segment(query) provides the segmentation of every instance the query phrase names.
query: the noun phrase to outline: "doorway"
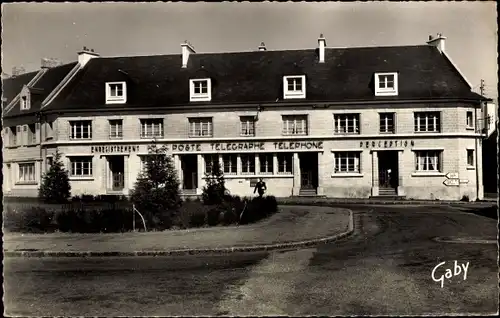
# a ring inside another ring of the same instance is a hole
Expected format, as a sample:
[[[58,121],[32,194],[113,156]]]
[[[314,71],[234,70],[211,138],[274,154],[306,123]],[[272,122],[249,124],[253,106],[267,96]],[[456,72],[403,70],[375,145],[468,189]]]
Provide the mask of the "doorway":
[[[108,157],[110,171],[111,183],[111,190],[114,191],[122,191],[124,188],[125,183],[124,176],[124,157],[122,156],[112,156]]]
[[[198,172],[197,161],[197,155],[181,155],[181,167],[183,179],[182,188],[192,190],[196,189],[198,186],[198,175],[197,170]]]
[[[378,154],[379,183],[380,189],[397,189],[399,180],[398,161],[398,151],[379,151]]]
[[[301,176],[301,189],[316,189],[318,186],[318,153],[300,153],[299,155]]]

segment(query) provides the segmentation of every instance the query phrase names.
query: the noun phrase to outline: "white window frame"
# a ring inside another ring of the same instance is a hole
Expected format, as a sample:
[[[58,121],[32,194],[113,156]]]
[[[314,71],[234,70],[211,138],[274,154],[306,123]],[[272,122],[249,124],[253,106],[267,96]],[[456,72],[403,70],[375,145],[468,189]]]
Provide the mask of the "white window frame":
[[[274,155],[271,153],[260,153],[259,155],[258,153],[259,167],[259,174],[263,174],[270,175],[274,174]]]
[[[26,95],[21,95],[20,98],[20,109],[23,110],[29,110],[30,108],[30,101],[28,96]]]
[[[308,135],[308,115],[282,115],[282,134],[286,136],[295,135]],[[299,121],[301,125],[301,129],[297,128]]]
[[[197,138],[202,137],[213,137],[213,118],[211,117],[194,117],[192,118],[188,118],[189,129],[189,133],[188,136],[191,137]]]
[[[472,111],[467,111],[466,114],[466,129],[468,129],[473,130],[475,127],[474,122],[474,112]]]
[[[244,175],[255,175],[256,173],[256,165],[255,163],[256,157],[254,153],[244,153],[240,155],[241,167],[241,173]],[[248,161],[244,160],[247,156],[249,159]]]
[[[467,148],[466,151],[466,156],[467,168],[474,168],[475,166],[475,153],[474,149],[470,148]],[[472,160],[472,162],[469,161],[469,158],[473,159]],[[471,155],[471,157],[469,157],[469,152]]]
[[[284,93],[283,98],[286,99],[306,98],[306,79],[305,75],[295,75],[291,76],[284,76],[283,79],[283,85]],[[294,90],[289,90],[288,86],[289,82],[289,81],[293,81]],[[299,90],[296,89],[297,84],[296,80],[300,80],[301,84],[301,89]]]
[[[34,162],[24,162],[18,164],[18,182],[21,183],[35,183],[36,181],[36,163]]]
[[[190,79],[190,84],[189,82],[190,90],[190,100],[191,102],[196,101],[211,101],[212,94],[212,90],[211,79],[209,78],[202,78],[200,79]],[[195,91],[196,85],[200,82],[205,82],[207,86],[207,92],[196,93]]]
[[[238,162],[237,158],[237,154],[225,154],[223,155],[222,156],[222,160],[223,170],[224,174],[231,175],[236,175],[238,170],[237,169],[237,162]]]
[[[396,72],[385,72],[383,73],[375,73],[375,96],[397,96],[398,94],[398,73]],[[394,82],[393,87],[387,87],[388,82],[387,77],[390,77],[388,76],[393,76]],[[385,87],[380,88],[380,84],[384,84]]]
[[[247,137],[251,136],[255,136],[255,117],[251,116],[240,116],[240,136],[244,136]]]
[[[333,174],[361,174],[361,151],[333,151]]]
[[[141,139],[162,138],[164,137],[164,119],[162,118],[144,118],[140,119],[140,135]],[[155,131],[159,133],[155,134]],[[160,129],[155,129],[155,128],[159,128]]]
[[[339,113],[334,115],[334,134],[339,135],[356,134],[360,134],[360,113]],[[348,129],[352,126],[352,131]],[[349,123],[352,122],[352,125]]]
[[[69,136],[70,140],[88,140],[92,139],[92,121],[90,120],[70,120],[69,123],[70,132]],[[78,127],[80,127],[81,135],[81,137],[77,137]],[[86,129],[88,137],[84,138],[83,136]],[[89,125],[84,125],[84,124],[88,124]]]
[[[69,159],[69,173],[70,177],[82,178],[91,177],[93,176],[93,156],[70,156]],[[81,173],[75,173],[77,172],[80,167]],[[86,175],[85,172],[86,169],[88,172]],[[82,159],[86,159],[87,160],[82,160]],[[80,165],[81,167],[78,166]]]
[[[396,130],[396,113],[394,112],[381,112],[383,113],[379,113],[379,133],[386,134],[394,134]],[[389,125],[389,121],[392,121],[392,126],[390,126]],[[392,116],[391,120],[389,120],[389,116]],[[392,129],[388,129],[391,128],[392,127]]]
[[[442,160],[443,150],[415,150],[415,172],[442,172]]]
[[[205,165],[204,170],[205,174],[212,174],[212,172],[213,166],[215,162],[219,162],[220,159],[218,154],[205,154],[204,157],[204,161]]]
[[[282,175],[289,175],[293,174],[293,153],[277,153],[277,157],[278,169],[277,174]],[[286,168],[290,168],[289,170]],[[286,160],[289,159],[289,161]]]
[[[423,132],[432,133],[441,132],[441,112],[437,111],[424,111],[422,112],[414,112],[414,132],[419,132],[419,133]],[[421,124],[425,124],[425,130],[420,130]],[[435,114],[437,116],[431,116]]]
[[[109,133],[109,138],[112,139],[123,139],[123,120],[121,119],[110,119],[109,121],[108,119]]]
[[[106,104],[121,104],[126,103],[127,99],[127,91],[126,82],[122,81],[120,82],[108,82],[105,84],[106,98]],[[112,86],[116,86],[114,85],[118,86],[121,85],[122,93],[122,95],[113,95],[113,93]]]

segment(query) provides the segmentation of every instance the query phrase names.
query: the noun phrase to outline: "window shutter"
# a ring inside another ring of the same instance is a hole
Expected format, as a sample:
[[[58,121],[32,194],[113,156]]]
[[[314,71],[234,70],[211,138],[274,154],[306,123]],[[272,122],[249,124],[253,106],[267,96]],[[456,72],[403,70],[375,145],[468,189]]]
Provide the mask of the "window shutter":
[[[29,135],[29,129],[28,125],[24,125],[23,128],[23,145],[27,145],[29,143],[29,139],[27,138],[29,138],[28,133]]]

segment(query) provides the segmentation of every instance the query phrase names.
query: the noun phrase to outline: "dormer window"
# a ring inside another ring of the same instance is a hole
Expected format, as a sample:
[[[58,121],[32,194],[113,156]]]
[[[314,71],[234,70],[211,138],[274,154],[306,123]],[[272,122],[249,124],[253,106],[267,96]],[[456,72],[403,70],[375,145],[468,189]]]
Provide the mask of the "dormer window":
[[[117,104],[126,103],[126,83],[124,82],[109,82],[111,83],[106,83],[106,103],[109,104]]]
[[[303,98],[307,97],[306,96],[305,81],[305,75],[300,75],[302,76],[284,76],[283,81],[285,82],[283,83],[284,89],[284,99]]]
[[[398,96],[398,73],[375,73],[375,96]]]
[[[29,110],[30,108],[29,102],[28,101],[28,97],[26,96],[21,96],[20,101],[20,106],[21,110]]]
[[[211,79],[194,79],[190,80],[190,101],[210,101],[211,99]]]

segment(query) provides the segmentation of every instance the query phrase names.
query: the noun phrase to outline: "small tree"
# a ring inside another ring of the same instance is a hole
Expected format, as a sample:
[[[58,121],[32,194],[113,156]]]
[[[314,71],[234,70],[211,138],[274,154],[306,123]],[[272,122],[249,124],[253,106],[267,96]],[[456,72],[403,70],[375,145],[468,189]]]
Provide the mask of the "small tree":
[[[61,154],[56,150],[51,164],[48,171],[43,175],[43,179],[42,184],[39,190],[39,197],[46,202],[53,203],[62,203],[66,202],[71,195],[71,187],[69,179],[68,172],[65,168],[61,160]]]
[[[155,142],[149,148],[149,154],[146,158],[145,163],[145,170],[141,171],[137,181],[135,184],[130,196],[132,201],[140,212],[144,212],[149,220],[159,224],[163,227],[167,228],[171,226],[172,218],[181,204],[180,192],[179,187],[180,183],[171,157],[166,154],[166,147],[157,147]]]
[[[202,197],[204,204],[218,204],[222,203],[225,198],[229,193],[225,186],[225,181],[222,169],[218,161],[213,162],[211,172],[205,174],[206,185],[203,188]]]

